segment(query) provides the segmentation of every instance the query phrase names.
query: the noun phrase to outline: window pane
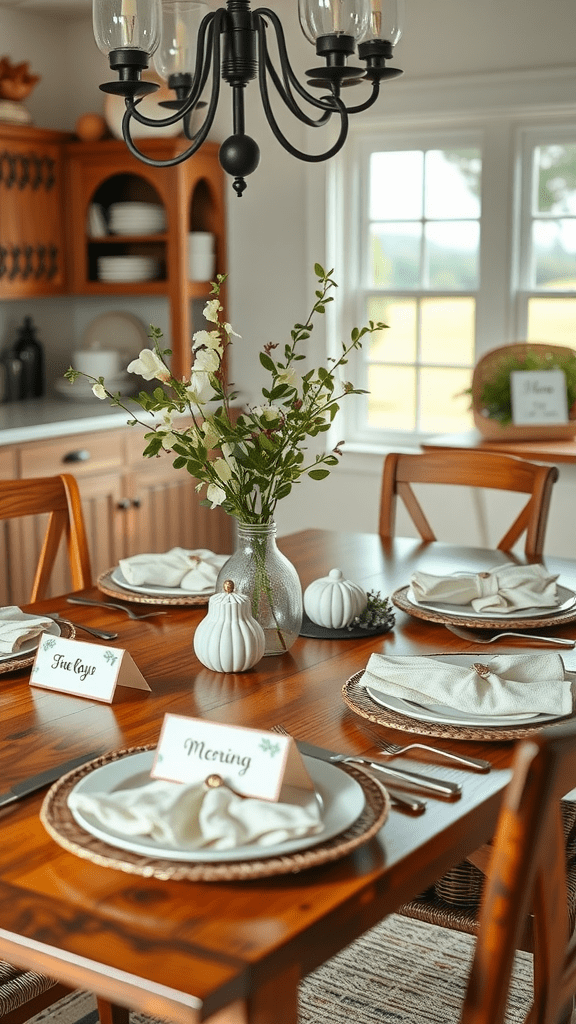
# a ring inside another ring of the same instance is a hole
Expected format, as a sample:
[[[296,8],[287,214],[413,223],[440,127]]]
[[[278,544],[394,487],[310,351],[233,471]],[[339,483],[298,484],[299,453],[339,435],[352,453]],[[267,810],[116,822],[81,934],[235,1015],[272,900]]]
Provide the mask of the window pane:
[[[480,217],[480,172],[481,166],[480,151],[476,149],[455,150],[433,150],[426,153],[425,172],[425,209],[427,218],[465,218]]]
[[[478,285],[479,224],[475,222],[437,222],[427,224],[425,230],[428,277],[429,287],[440,290],[475,290]]]
[[[416,360],[417,320],[416,301],[409,299],[395,299],[391,297],[371,297],[368,302],[368,320],[378,321],[388,324],[388,329],[376,333],[370,337],[368,353],[370,361],[385,361],[397,363],[410,363]]]
[[[462,393],[471,385],[471,372],[466,370],[434,369],[423,369],[420,376],[421,406],[420,429],[427,432],[440,433],[459,432],[471,429],[473,425],[472,414],[469,410],[470,396]]]
[[[414,368],[373,366],[369,368],[368,385],[370,393],[367,397],[368,401],[368,424],[373,427],[391,430],[413,430],[415,425],[416,389],[416,376]]]
[[[410,289],[419,287],[420,277],[421,224],[388,223],[390,224],[374,224],[371,229],[370,246],[370,281],[371,285],[386,288]]]
[[[539,288],[562,289],[576,289],[576,219],[560,219],[547,221],[534,221],[532,240],[533,245],[534,285]]]
[[[576,214],[576,143],[566,145],[552,145],[537,147],[535,151],[536,206],[536,210],[541,213],[564,214]]]
[[[370,166],[370,194],[369,219],[374,220],[399,219],[414,219],[422,217],[423,177],[423,153],[420,151],[377,152],[371,155]]]
[[[474,362],[475,322],[475,299],[463,298],[439,298],[421,299],[421,358],[423,363],[459,364],[470,367]]]
[[[537,342],[548,342],[567,345],[574,348],[576,331],[576,298],[539,298],[533,297],[528,300],[528,331],[527,340]]]

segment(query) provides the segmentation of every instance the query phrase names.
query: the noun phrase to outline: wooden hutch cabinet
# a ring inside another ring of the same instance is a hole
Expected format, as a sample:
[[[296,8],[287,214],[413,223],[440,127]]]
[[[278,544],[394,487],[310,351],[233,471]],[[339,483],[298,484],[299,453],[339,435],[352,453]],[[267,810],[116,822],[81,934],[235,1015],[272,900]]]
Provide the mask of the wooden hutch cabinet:
[[[172,352],[172,370],[178,376],[190,373],[192,332],[206,325],[201,314],[211,283],[188,280],[188,232],[209,231],[216,237],[216,273],[226,274],[224,177],[218,161],[218,146],[207,142],[193,158],[171,168],[153,168],[131,156],[123,141],[107,140],[91,143],[72,141],[69,134],[2,126],[0,130],[0,299],[61,293],[83,296],[124,296],[129,309],[131,295],[166,295],[170,310],[170,337],[165,339]],[[166,550],[173,546],[210,548],[222,554],[233,551],[233,521],[221,510],[202,507],[192,478],[184,471],[174,471],[170,455],[144,460],[142,432],[136,428],[121,427],[0,447],[0,478],[29,477],[69,472],[77,476],[87,525],[94,577],[118,563],[119,558],[143,551]],[[28,598],[40,544],[42,523],[38,521],[17,520],[0,525],[1,603],[22,603]],[[95,202],[106,211],[113,203],[132,200],[163,205],[166,215],[166,231],[152,235],[92,234],[89,229],[90,205]],[[159,262],[160,276],[153,280],[133,282],[102,281],[98,277],[98,257],[110,255],[153,255]],[[168,159],[188,146],[186,139],[140,139],[144,151],[155,158]],[[62,558],[52,581],[53,594],[71,589],[65,562]]]
[[[167,295],[170,307],[172,368],[177,376],[190,373],[191,334],[201,325],[192,325],[191,300],[207,298],[210,283],[188,281],[188,235],[190,231],[207,231],[214,234],[216,242],[216,271],[226,273],[225,217],[223,172],[218,161],[218,146],[207,142],[195,156],[174,167],[154,168],[133,157],[122,140],[107,140],[94,143],[71,142],[65,147],[70,208],[68,218],[69,291],[81,295]],[[166,213],[167,227],[165,233],[146,236],[135,236],[112,234],[95,237],[87,232],[90,204],[95,203],[107,210],[113,203],[126,201],[149,202],[162,205]],[[129,283],[112,283],[98,279],[98,257],[114,255],[138,255],[154,257],[160,262],[161,276],[154,280]],[[186,148],[187,139],[139,139],[142,150],[155,159],[169,159]]]
[[[69,134],[23,126],[0,125],[0,299],[22,298],[63,293],[66,289],[64,248],[63,166],[63,143]]]

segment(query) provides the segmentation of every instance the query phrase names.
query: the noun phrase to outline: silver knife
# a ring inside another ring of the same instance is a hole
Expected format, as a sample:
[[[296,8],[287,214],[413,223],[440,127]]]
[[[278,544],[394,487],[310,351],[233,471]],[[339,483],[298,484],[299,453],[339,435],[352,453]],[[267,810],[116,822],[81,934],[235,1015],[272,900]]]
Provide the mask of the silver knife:
[[[5,806],[33,793],[52,783],[73,769],[99,756],[99,751],[93,751],[88,754],[82,755],[48,769],[38,774],[13,785],[8,791],[0,794],[0,807]]]
[[[412,786],[423,792],[440,797],[452,799],[460,797],[463,789],[460,784],[447,781],[442,781],[377,762],[365,757],[353,755],[344,757],[336,753],[303,741],[295,740],[296,744],[300,752],[306,755],[335,764],[343,760],[360,764],[383,773],[391,778]]]

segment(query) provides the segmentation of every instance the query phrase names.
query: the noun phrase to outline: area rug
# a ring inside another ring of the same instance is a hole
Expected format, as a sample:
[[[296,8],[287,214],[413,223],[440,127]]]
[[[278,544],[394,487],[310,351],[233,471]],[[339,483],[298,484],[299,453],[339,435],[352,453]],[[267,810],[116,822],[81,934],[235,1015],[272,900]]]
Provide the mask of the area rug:
[[[303,1024],[445,1024],[458,1021],[474,942],[471,937],[436,926],[392,915],[304,980],[301,986],[299,1020]],[[89,993],[75,992],[32,1018],[30,1024],[97,1024],[98,1016],[94,997]],[[507,1014],[508,1024],[522,1024],[530,1005],[532,986],[532,956],[521,952],[517,954]],[[131,1024],[157,1024],[157,1019],[131,1012]],[[277,1024],[284,1024],[280,1010]]]

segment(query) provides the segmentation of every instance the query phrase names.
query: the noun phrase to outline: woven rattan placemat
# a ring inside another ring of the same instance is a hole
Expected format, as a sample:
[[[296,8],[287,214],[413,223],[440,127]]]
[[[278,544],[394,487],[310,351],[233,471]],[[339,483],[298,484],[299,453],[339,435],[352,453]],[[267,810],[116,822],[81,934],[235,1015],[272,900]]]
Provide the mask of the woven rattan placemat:
[[[84,831],[75,821],[68,807],[68,795],[82,777],[101,766],[128,755],[151,749],[151,745],[126,749],[101,756],[74,770],[55,783],[45,797],[40,816],[43,825],[54,840],[68,851],[101,866],[112,868],[133,874],[165,880],[216,881],[248,880],[293,873],[340,859],[373,837],[386,821],[390,808],[390,800],[387,792],[379,782],[366,773],[352,765],[340,766],[360,784],[365,796],[365,808],[355,823],[339,835],[308,849],[284,855],[247,861],[218,863],[210,862],[182,862],[144,856],[115,848]]]
[[[390,598],[396,606],[412,616],[427,621],[479,629],[501,629],[524,630],[548,628],[553,629],[562,624],[576,621],[576,607],[566,611],[546,615],[539,618],[534,617],[524,618],[505,616],[489,618],[467,618],[462,615],[454,615],[447,612],[436,612],[415,604],[407,598],[408,586],[404,586],[393,593]]]
[[[31,666],[34,662],[37,651],[37,647],[29,654],[6,661],[0,663],[0,674],[12,672]],[[76,634],[74,626],[69,621],[59,620],[57,623],[60,629],[60,636],[67,639],[74,639]]]
[[[415,719],[376,705],[369,696],[364,687],[359,682],[364,672],[362,669],[348,679],[342,689],[343,699],[352,710],[373,723],[403,731],[421,735],[459,740],[494,740],[505,741],[525,737],[546,727],[541,724],[513,728],[501,727],[486,728],[455,726],[426,722]],[[561,721],[571,721],[575,715],[571,715]],[[560,720],[555,720],[551,725]]]
[[[200,606],[208,604],[210,594],[196,595],[183,593],[182,596],[171,597],[142,594],[131,591],[116,584],[111,577],[116,567],[112,567],[97,578],[97,586],[105,595],[121,599],[126,602],[151,605],[174,606]]]

